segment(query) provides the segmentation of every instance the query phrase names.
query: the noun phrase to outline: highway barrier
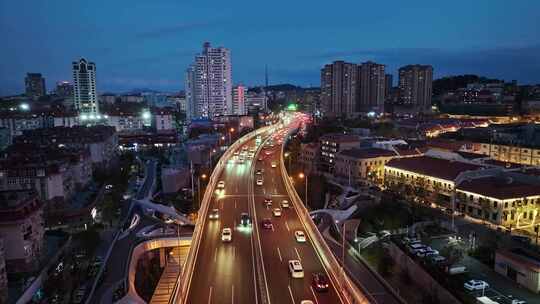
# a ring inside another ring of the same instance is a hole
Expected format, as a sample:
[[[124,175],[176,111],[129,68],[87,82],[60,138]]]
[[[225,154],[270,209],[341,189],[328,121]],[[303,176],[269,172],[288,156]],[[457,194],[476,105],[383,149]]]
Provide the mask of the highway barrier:
[[[203,229],[208,216],[208,212],[213,193],[223,170],[227,164],[228,159],[232,157],[235,150],[239,148],[246,142],[263,133],[277,128],[277,125],[273,125],[260,128],[245,135],[233,143],[221,157],[218,163],[214,169],[209,179],[198,214],[198,218],[195,226],[190,250],[188,256],[177,281],[173,294],[168,303],[186,303],[192,276],[195,269],[196,260],[202,236]]]
[[[346,302],[351,304],[378,303],[369,293],[365,288],[359,289],[346,274],[329,247],[310,216],[308,211],[295,189],[286,169],[284,158],[284,149],[286,141],[281,146],[280,164],[280,168],[284,183],[292,203],[307,234],[310,238],[323,265],[329,275]],[[286,137],[289,138],[292,133],[296,132],[296,129],[291,129]]]

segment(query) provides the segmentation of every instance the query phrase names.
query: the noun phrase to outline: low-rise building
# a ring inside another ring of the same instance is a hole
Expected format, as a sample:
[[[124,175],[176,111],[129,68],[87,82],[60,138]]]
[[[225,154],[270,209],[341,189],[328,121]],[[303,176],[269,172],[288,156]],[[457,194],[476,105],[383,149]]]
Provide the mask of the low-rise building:
[[[320,156],[320,143],[309,143],[307,144],[301,144],[300,152],[298,162],[302,167],[303,172],[307,174],[317,173]]]
[[[456,209],[470,216],[488,221],[494,224],[512,228],[529,228],[540,223],[540,181],[518,173],[501,172],[495,175],[477,178],[467,178],[460,183],[456,188],[456,198],[455,205]]]
[[[462,151],[471,152],[486,155],[495,160],[506,162],[522,164],[525,165],[540,166],[540,148],[534,148],[514,146],[503,144],[481,143],[475,143],[475,145],[462,149]]]
[[[173,113],[170,109],[162,108],[156,108],[152,110],[152,116],[151,125],[154,130],[159,133],[167,133],[172,132],[176,130],[174,120],[175,122]]]
[[[1,151],[7,148],[12,142],[12,138],[9,129],[1,127],[0,128],[0,151]]]
[[[0,191],[0,238],[2,238],[4,243],[4,252],[6,267],[8,273],[35,271],[43,251],[44,228],[43,211],[43,205],[34,191],[30,190],[19,190],[17,191]]]
[[[360,143],[360,137],[356,135],[333,133],[324,135],[320,138],[321,152],[321,167],[323,171],[328,172],[332,172],[335,164],[335,158],[337,153],[344,150],[359,147]]]
[[[118,137],[114,128],[109,126],[98,125],[88,127],[84,126],[68,127],[59,127],[31,130],[24,131],[22,136],[16,138],[14,143],[19,143],[34,144],[40,147],[63,147],[81,150],[88,149],[93,166],[108,166],[111,162],[115,160],[118,144]]]
[[[369,181],[378,184],[382,184],[384,177],[384,172],[385,164],[398,155],[392,151],[384,149],[374,148],[353,148],[338,152],[335,159],[334,176],[344,178],[349,178],[351,182],[357,182],[369,180]]]
[[[399,187],[404,188],[409,192],[416,192],[425,197],[430,195],[437,196],[436,200],[441,203],[450,203],[452,198],[456,183],[468,173],[477,171],[483,167],[479,165],[428,156],[413,157],[391,159],[385,166],[385,184],[389,187]]]
[[[45,116],[36,113],[26,112],[16,111],[18,112],[0,112],[0,127],[7,128],[9,131],[11,137],[21,136],[25,130],[32,130],[42,128],[45,126],[46,120]]]
[[[494,268],[496,272],[504,276],[535,293],[540,293],[540,255],[536,252],[534,252],[519,248],[521,249],[500,250],[502,249],[496,250]]]

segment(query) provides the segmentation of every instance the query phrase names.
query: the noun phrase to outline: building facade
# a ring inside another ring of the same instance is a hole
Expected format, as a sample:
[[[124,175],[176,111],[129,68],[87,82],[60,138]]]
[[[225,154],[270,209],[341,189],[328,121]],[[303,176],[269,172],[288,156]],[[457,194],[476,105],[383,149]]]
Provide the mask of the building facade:
[[[4,254],[7,271],[8,273],[25,272],[36,270],[43,252],[44,238],[44,229],[43,206],[34,191],[21,190],[19,191],[0,191],[0,239],[3,239],[4,245]]]
[[[247,114],[246,105],[246,96],[247,88],[242,85],[238,85],[233,88],[233,99],[232,114],[235,115],[245,115]]]
[[[403,105],[413,107],[419,111],[424,112],[429,110],[431,106],[432,92],[433,70],[432,66],[428,65],[407,65],[399,69],[399,80],[400,102]]]
[[[349,63],[342,61],[336,61],[331,64],[325,65],[321,70],[321,93],[320,98],[323,115],[331,117],[344,116],[351,116],[355,110],[357,83],[357,64]]]
[[[355,182],[368,181],[372,183],[379,184],[383,184],[385,164],[398,155],[392,151],[375,148],[353,148],[351,149],[343,150],[337,154],[335,159],[334,176],[341,178],[348,179],[351,183]]]
[[[221,47],[215,48],[211,46],[209,42],[204,43],[202,53],[196,56],[194,64],[187,69],[186,76],[186,96],[188,104],[188,110],[187,115],[189,120],[196,118],[212,118],[233,113],[232,87],[232,70],[230,49]]]
[[[369,61],[358,65],[358,71],[357,82],[358,86],[357,93],[358,93],[357,104],[355,110],[357,112],[373,112],[380,113],[384,112],[385,90],[385,67],[386,66]]]
[[[307,144],[301,144],[301,147],[299,156],[298,161],[301,166],[304,173],[309,174],[316,173],[318,170],[318,164],[320,160],[320,143],[309,143]]]
[[[37,99],[40,97],[45,96],[46,94],[45,78],[44,77],[43,78],[41,73],[27,73],[27,76],[25,78],[25,91],[26,95],[28,98]]]
[[[75,108],[79,113],[82,119],[98,119],[99,113],[99,107],[96,90],[96,65],[92,62],[88,62],[86,59],[82,58],[80,60],[72,63],[74,89],[74,104]]]
[[[344,150],[359,147],[360,143],[360,137],[355,135],[341,134],[326,134],[320,138],[320,152],[321,150],[320,161],[321,159],[320,167],[323,171],[328,172],[332,172],[334,167],[335,163],[336,154]]]
[[[537,294],[540,293],[540,255],[536,252],[519,248],[507,250],[502,249],[496,250],[495,257],[494,270],[498,273],[506,277],[519,285],[524,287]]]

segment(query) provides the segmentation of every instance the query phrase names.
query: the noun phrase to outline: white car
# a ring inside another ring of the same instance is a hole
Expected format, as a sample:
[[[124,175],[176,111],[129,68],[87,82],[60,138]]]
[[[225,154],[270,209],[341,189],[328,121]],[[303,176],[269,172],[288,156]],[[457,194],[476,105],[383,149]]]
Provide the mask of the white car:
[[[281,205],[282,208],[289,208],[289,206],[290,206],[288,201],[286,200],[282,200]]]
[[[225,182],[223,181],[219,181],[217,185],[217,188],[220,189],[224,189],[225,187]]]
[[[276,168],[277,167],[277,163],[275,162],[271,162],[271,166],[272,168]]]
[[[231,242],[232,240],[232,232],[231,228],[223,228],[221,235],[221,240],[224,242]]]
[[[304,277],[304,273],[303,268],[299,260],[289,260],[288,263],[289,272],[290,272],[292,278],[302,278]]]
[[[470,291],[478,290],[482,290],[488,288],[489,288],[489,284],[487,282],[480,280],[471,280],[465,283],[464,284],[464,288]]]
[[[304,232],[299,230],[298,230],[294,232],[296,240],[296,241],[301,243],[306,242],[306,236]]]
[[[274,216],[277,217],[281,217],[282,213],[282,212],[281,208],[274,208],[273,211],[272,210]]]
[[[258,186],[262,186],[263,184],[263,180],[261,179],[257,179],[256,183]]]

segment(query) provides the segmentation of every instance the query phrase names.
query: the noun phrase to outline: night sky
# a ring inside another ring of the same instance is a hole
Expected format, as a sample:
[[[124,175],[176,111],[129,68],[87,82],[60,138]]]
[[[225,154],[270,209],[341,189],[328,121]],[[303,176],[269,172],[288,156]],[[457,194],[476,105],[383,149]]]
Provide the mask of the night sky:
[[[232,50],[233,82],[254,85],[264,83],[264,66],[268,63],[270,83],[291,83],[306,86],[319,86],[320,69],[323,64],[340,59],[356,62],[371,60],[387,65],[387,72],[396,73],[398,66],[416,63],[434,65],[435,77],[454,74],[472,73],[509,80],[517,79],[521,83],[540,83],[540,0],[493,0],[409,1],[398,0],[366,1],[280,1],[201,1],[183,0],[121,1],[0,0],[0,95],[23,93],[25,73],[41,72],[46,78],[49,91],[57,80],[71,80],[71,62],[83,56],[97,64],[98,90],[120,92],[136,88],[176,91],[184,88],[184,71],[204,42],[209,40],[215,46],[225,46]]]

